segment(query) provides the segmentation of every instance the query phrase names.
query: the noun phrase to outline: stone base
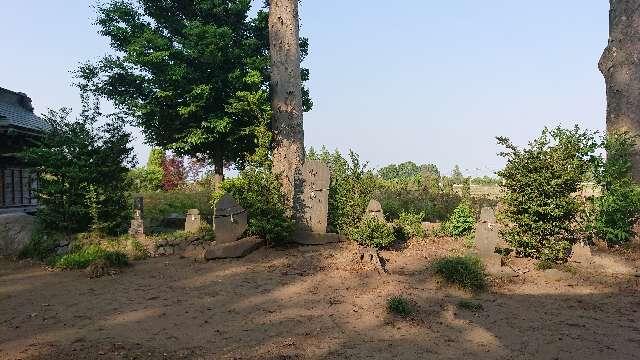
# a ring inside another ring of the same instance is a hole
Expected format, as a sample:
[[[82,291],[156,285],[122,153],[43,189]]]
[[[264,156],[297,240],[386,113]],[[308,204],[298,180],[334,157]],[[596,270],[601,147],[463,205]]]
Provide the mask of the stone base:
[[[35,227],[35,217],[21,213],[14,214],[8,214],[0,215],[0,256],[14,256],[19,254],[26,246],[31,239],[33,231]]]
[[[326,244],[343,242],[344,238],[338,234],[332,233],[320,233],[304,232],[300,231],[302,232],[297,232],[294,236],[293,242],[303,245],[324,245]]]
[[[215,245],[206,250],[204,257],[207,260],[231,258],[238,258],[246,256],[266,244],[265,240],[258,237],[249,237],[229,243]]]

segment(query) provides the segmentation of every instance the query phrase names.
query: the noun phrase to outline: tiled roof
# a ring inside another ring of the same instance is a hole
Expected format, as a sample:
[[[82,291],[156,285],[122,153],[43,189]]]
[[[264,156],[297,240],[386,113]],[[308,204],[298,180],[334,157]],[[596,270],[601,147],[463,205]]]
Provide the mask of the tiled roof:
[[[29,130],[35,130],[39,131],[48,129],[48,124],[26,108],[15,103],[5,102],[0,100],[0,126],[6,126],[17,127]],[[9,92],[8,90],[0,88],[1,91]],[[22,96],[22,94],[11,92],[12,93]]]
[[[48,128],[47,124],[41,119],[33,113],[26,110],[18,105],[2,103],[0,101],[0,125],[5,125],[19,127],[34,130],[44,130]]]

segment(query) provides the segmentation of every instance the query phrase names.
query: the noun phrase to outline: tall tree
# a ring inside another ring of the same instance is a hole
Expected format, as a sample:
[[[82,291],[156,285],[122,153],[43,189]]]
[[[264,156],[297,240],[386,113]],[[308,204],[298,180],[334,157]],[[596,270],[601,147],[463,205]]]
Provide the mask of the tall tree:
[[[297,214],[301,203],[302,185],[300,179],[305,156],[304,140],[302,84],[300,63],[301,59],[299,29],[298,0],[269,0],[269,33],[271,61],[271,89],[273,118],[272,127],[274,135],[273,144],[273,172],[279,175],[288,204]]]
[[[640,135],[640,0],[610,0],[610,12],[609,21],[610,31],[608,44],[599,62],[599,69],[605,77],[607,98],[607,133],[626,131],[633,135]],[[640,181],[640,148],[636,145],[632,155],[633,171],[633,176],[636,181]]]
[[[147,141],[153,145],[172,150],[176,155],[204,159],[213,164],[218,178],[222,178],[224,166],[231,163],[242,166],[265,141],[264,135],[269,133],[270,127],[268,12],[260,10],[254,18],[247,17],[251,7],[251,0],[109,0],[97,6],[97,22],[100,34],[110,39],[114,54],[106,56],[96,63],[82,65],[76,74],[82,82],[95,93],[108,98],[137,125],[141,127]],[[302,41],[303,55],[306,55],[306,41]]]

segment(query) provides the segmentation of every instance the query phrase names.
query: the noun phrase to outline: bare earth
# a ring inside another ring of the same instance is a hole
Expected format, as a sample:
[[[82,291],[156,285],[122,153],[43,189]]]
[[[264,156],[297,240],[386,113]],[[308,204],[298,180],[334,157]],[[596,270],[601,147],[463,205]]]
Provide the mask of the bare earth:
[[[567,280],[546,280],[528,261],[518,260],[512,265],[525,274],[504,280],[494,279],[490,292],[476,297],[441,283],[429,269],[429,263],[437,257],[463,250],[460,244],[452,240],[424,240],[410,243],[405,250],[384,253],[390,274],[382,277],[355,264],[353,257],[356,248],[349,244],[314,247],[295,247],[283,250],[262,249],[244,259],[198,263],[177,257],[161,258],[138,262],[116,275],[91,280],[82,272],[51,272],[37,264],[12,262],[0,259],[0,359],[372,359],[640,359],[640,262],[639,251],[625,254],[601,254],[596,257],[597,263],[586,270],[577,264]],[[399,293],[413,300],[417,311],[409,320],[388,315],[385,308],[386,298]],[[485,308],[475,313],[456,307],[460,299],[475,299]]]

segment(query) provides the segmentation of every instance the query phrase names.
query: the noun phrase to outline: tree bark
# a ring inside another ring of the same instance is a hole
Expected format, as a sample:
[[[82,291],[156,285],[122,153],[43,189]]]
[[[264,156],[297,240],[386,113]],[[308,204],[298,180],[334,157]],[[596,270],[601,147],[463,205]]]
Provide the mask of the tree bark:
[[[606,124],[608,133],[627,131],[633,135],[640,136],[640,4],[640,0],[610,0],[609,26],[610,26],[608,44],[599,62],[599,68],[605,78],[607,99],[607,109]],[[632,156],[633,170],[633,176],[636,181],[640,181],[640,147],[636,146]]]
[[[222,159],[216,159],[214,162],[214,189],[218,189],[219,184],[224,180],[224,163]]]
[[[304,140],[302,97],[302,87],[300,65],[299,30],[298,0],[270,0],[269,23],[269,32],[271,63],[271,77],[272,107],[273,113],[272,126],[274,134],[273,147],[273,173],[279,175],[288,204],[297,215],[301,203],[300,198],[302,192],[301,175],[305,155]]]

